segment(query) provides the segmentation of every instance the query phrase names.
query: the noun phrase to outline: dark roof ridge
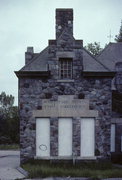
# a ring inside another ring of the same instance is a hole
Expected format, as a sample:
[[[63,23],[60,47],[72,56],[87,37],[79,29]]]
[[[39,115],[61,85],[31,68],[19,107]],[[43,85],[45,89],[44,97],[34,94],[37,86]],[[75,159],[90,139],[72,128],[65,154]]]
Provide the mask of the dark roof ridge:
[[[29,67],[27,66],[29,65],[37,59],[46,49],[48,49],[49,46],[47,46],[47,47],[43,49],[39,54],[38,52],[38,55],[32,58],[28,64],[27,64],[18,71],[22,71],[25,67]]]
[[[112,71],[108,68],[98,60],[97,59],[94,55],[93,55],[87,50],[83,47],[83,48],[88,54],[92,56],[94,60],[100,64],[106,69],[109,71]]]

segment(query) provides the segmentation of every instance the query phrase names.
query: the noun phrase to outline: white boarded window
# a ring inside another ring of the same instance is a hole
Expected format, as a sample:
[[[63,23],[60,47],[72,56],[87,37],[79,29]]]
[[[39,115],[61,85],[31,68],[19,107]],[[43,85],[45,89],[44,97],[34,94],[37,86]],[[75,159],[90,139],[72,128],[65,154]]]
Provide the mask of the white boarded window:
[[[59,126],[58,141],[59,142],[58,149],[58,155],[61,156],[72,156],[72,119],[70,118],[59,118]]]
[[[95,146],[95,122],[94,118],[81,118],[81,157],[92,157],[94,156]]]
[[[36,121],[36,156],[42,157],[46,157],[50,156],[50,123],[49,118],[37,118]]]

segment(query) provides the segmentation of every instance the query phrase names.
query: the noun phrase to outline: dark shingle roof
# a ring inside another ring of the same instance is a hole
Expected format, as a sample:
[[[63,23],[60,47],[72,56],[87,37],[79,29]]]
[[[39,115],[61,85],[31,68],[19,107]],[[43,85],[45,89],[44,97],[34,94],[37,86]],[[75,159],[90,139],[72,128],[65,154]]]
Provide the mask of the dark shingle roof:
[[[118,42],[120,43],[109,43],[107,47],[97,56],[98,61],[102,63],[103,64],[112,71],[115,71],[115,64],[118,62],[122,62],[122,42]]]
[[[31,71],[31,72],[35,71],[42,72],[48,71],[48,59],[49,61],[48,55],[48,51],[49,47],[46,48],[40,53],[33,57],[31,61],[21,69],[19,70],[22,71]],[[104,65],[100,62],[93,56],[84,48],[83,49],[83,71],[86,72],[109,72],[110,70]]]
[[[97,58],[92,55],[84,48],[83,49],[83,71],[86,72],[108,72],[115,71],[115,63],[119,61],[120,62],[122,62],[122,43],[110,43],[97,57]],[[34,72],[32,71],[44,72],[48,71],[48,67],[49,53],[48,55],[49,46],[39,53],[35,55],[29,63],[23,67],[20,71],[27,71]]]
[[[107,68],[104,64],[100,62],[92,55],[84,48],[83,49],[83,71],[86,72],[109,72],[110,71],[109,68]]]
[[[39,71],[43,72],[44,71],[48,71],[48,66],[47,68],[48,60],[48,51],[49,47],[46,48],[38,54],[32,58],[32,60],[19,71]]]

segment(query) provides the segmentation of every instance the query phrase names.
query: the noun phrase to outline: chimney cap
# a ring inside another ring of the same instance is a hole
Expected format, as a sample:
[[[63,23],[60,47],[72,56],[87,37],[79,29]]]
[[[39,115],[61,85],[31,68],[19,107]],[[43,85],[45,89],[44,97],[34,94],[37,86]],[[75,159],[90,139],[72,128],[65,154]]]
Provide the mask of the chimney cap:
[[[73,8],[56,8],[56,11],[73,11]]]
[[[32,47],[27,47],[27,52],[30,53],[34,53],[34,48]]]

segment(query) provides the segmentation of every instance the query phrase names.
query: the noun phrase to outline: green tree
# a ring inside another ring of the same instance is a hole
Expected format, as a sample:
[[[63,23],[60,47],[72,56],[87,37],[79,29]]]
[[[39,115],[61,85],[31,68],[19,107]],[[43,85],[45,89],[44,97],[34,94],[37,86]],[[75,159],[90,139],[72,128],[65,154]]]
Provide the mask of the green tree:
[[[18,111],[18,107],[16,106],[12,106],[14,107],[10,107],[8,112],[7,114],[6,123],[7,121],[7,126],[8,130],[7,131],[7,135],[10,139],[12,143],[18,143],[19,141],[19,120]]]
[[[1,108],[6,109],[13,106],[14,102],[14,97],[11,95],[6,95],[5,91],[4,93],[3,91],[0,95],[0,104]]]
[[[18,143],[19,141],[19,123],[18,110],[17,106],[13,106],[14,102],[14,97],[11,95],[6,95],[5,91],[4,93],[3,91],[0,95],[0,143]]]
[[[122,42],[122,21],[121,19],[121,24],[119,34],[115,36],[115,41],[118,42]]]
[[[99,42],[95,42],[93,43],[88,43],[86,47],[85,45],[85,49],[89,51],[92,55],[97,56],[102,50],[102,49]]]

